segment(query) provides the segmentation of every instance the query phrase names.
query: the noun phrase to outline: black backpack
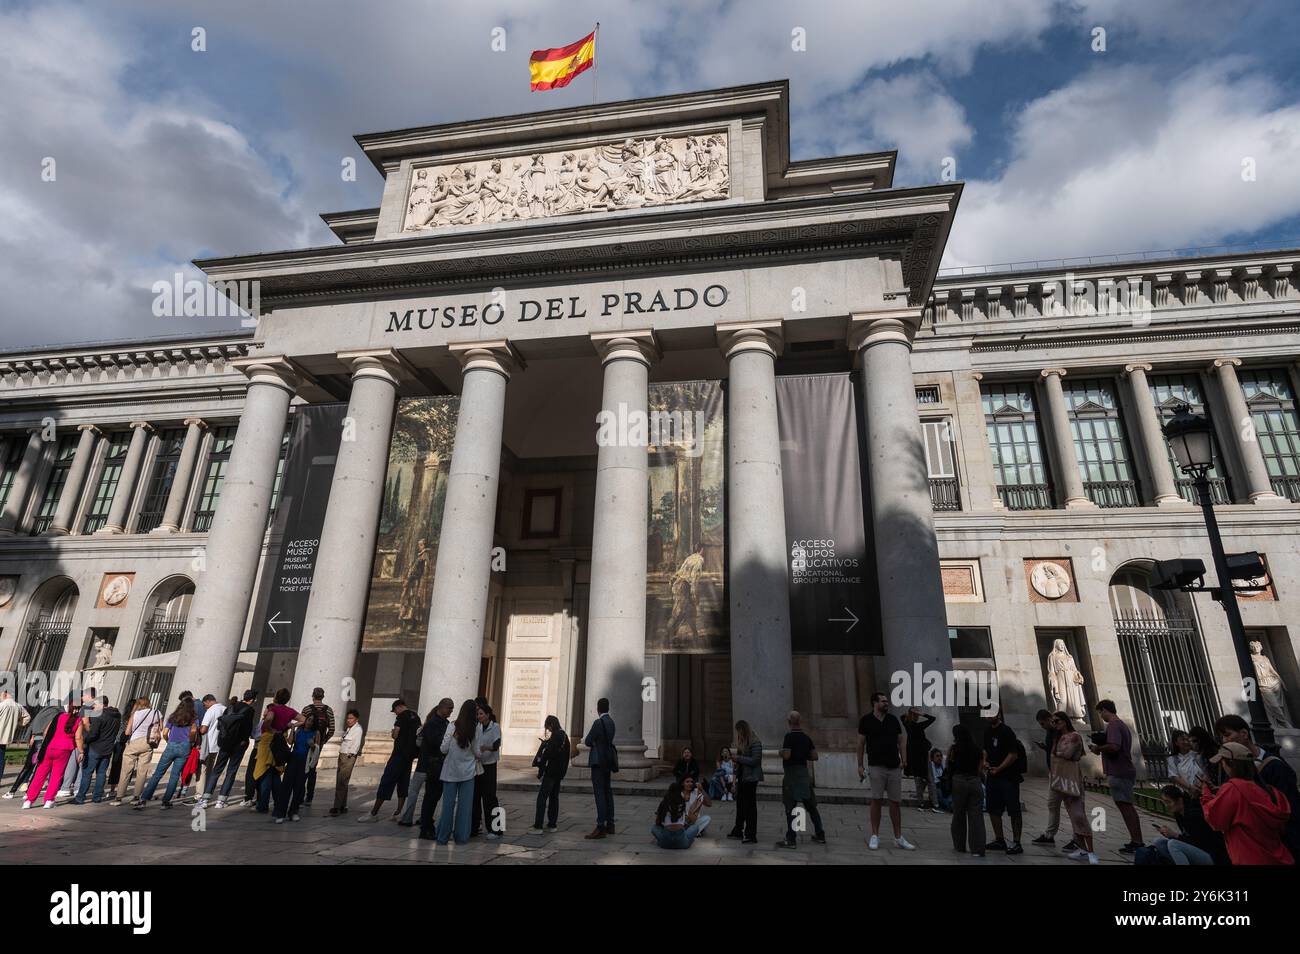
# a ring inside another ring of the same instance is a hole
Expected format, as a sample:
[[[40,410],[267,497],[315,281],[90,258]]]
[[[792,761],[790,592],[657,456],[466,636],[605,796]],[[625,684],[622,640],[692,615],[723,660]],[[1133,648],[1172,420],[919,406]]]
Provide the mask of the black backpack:
[[[248,740],[251,735],[253,707],[247,705],[241,710],[237,710],[232,707],[227,709],[217,720],[217,740],[218,748],[224,751],[229,751],[233,750]]]
[[[1026,776],[1029,770],[1027,754],[1024,744],[1017,737],[1015,741],[1017,756],[1013,769],[1014,773],[1022,777]]]

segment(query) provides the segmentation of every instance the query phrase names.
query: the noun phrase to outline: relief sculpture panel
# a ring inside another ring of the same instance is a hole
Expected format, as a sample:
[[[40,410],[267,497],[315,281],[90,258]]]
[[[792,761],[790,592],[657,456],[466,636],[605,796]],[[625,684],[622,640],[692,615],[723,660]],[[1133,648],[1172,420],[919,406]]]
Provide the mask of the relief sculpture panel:
[[[445,227],[528,220],[586,212],[627,209],[726,198],[729,194],[728,147],[725,133],[702,136],[625,140],[621,142],[577,150],[463,162],[415,169],[408,198],[403,231],[416,232]]]

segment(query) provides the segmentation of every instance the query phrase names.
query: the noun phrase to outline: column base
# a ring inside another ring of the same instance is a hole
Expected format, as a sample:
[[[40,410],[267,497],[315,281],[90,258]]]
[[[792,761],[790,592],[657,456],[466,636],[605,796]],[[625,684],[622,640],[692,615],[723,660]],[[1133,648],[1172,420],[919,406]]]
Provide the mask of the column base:
[[[1180,495],[1175,494],[1157,497],[1154,502],[1155,506],[1159,507],[1178,508],[1189,508],[1193,505]]]
[[[179,527],[163,524],[148,532],[151,534],[173,534],[178,533],[180,529]]]
[[[1065,509],[1096,509],[1097,505],[1087,497],[1074,497],[1066,500],[1065,505]]]
[[[41,536],[53,537],[70,535],[70,529],[66,528],[52,527]]]
[[[98,536],[119,535],[124,533],[124,528],[107,525],[94,532],[93,535]]]
[[[654,780],[660,773],[660,768],[657,764],[646,761],[646,764],[638,766],[624,766],[620,754],[620,771],[613,774],[613,782],[625,781],[644,782]],[[590,768],[584,765],[580,766],[575,765],[570,767],[566,777],[589,780],[591,776]]]
[[[1249,503],[1253,505],[1270,506],[1283,506],[1292,503],[1288,499],[1270,491],[1250,494]]]

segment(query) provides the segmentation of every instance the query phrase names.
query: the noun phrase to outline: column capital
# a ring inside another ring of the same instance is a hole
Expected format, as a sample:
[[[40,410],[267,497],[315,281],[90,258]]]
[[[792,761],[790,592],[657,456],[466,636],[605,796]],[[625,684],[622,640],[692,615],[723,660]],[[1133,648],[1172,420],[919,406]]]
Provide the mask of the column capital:
[[[1044,379],[1054,376],[1060,378],[1062,378],[1068,374],[1067,368],[1053,367],[1040,370],[1040,377]]]
[[[764,351],[774,358],[781,354],[784,344],[783,319],[772,320],[729,322],[716,324],[715,331],[719,346],[728,359],[744,351]]]
[[[245,375],[249,380],[250,385],[256,383],[279,387],[293,394],[304,376],[294,363],[282,355],[260,355],[232,359],[229,363],[231,367]]]
[[[1213,360],[1207,370],[1211,373],[1215,373],[1226,367],[1233,369],[1242,365],[1242,360],[1232,357],[1222,357]]]
[[[651,329],[611,332],[590,332],[590,339],[604,365],[614,360],[627,359],[640,361],[648,367],[661,358],[662,354],[655,333]]]
[[[522,366],[522,362],[507,339],[495,339],[483,341],[451,343],[448,350],[461,363],[462,373],[479,369],[495,371],[508,379],[515,368]]]
[[[185,427],[196,426],[200,429],[206,429],[207,425],[206,421],[197,417],[190,417],[183,420],[182,423]]]
[[[337,352],[336,357],[343,363],[349,366],[354,380],[360,377],[376,377],[396,386],[402,378],[410,376],[410,370],[406,362],[395,349],[363,349]]]
[[[78,431],[85,432],[91,432],[96,435],[100,435],[100,430],[96,425],[90,424],[80,424],[77,428]]]
[[[921,319],[921,310],[916,308],[903,308],[851,314],[846,338],[850,350],[855,351],[880,343],[891,342],[904,344],[910,349],[913,337]],[[968,289],[962,289],[963,297]],[[972,297],[975,289],[970,289]]]
[[[134,430],[139,430],[143,429],[146,432],[151,432],[156,429],[149,421],[137,420],[128,422],[128,426]]]
[[[1140,372],[1145,373],[1153,370],[1152,365],[1144,363],[1134,363],[1125,365],[1124,370],[1125,374],[1131,374],[1135,372]]]

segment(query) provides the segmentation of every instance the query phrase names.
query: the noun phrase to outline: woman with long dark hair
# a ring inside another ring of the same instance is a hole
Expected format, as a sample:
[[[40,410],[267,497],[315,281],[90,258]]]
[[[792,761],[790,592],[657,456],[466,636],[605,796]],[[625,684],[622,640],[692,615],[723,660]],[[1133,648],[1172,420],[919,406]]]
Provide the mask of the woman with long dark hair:
[[[757,785],[763,780],[762,759],[762,743],[745,719],[735,722],[736,740],[735,758],[738,768],[736,807],[736,821],[728,837],[741,839],[743,844],[757,843]]]
[[[478,697],[475,701],[478,726],[476,730],[475,749],[479,764],[474,787],[471,837],[477,835],[486,824],[486,838],[491,841],[500,838],[500,832],[496,829],[494,814],[498,804],[496,793],[498,764],[502,740],[501,729],[486,698]]]
[[[75,704],[70,700],[66,707],[49,726],[45,731],[38,764],[22,805],[23,810],[30,808],[40,795],[43,785],[46,789],[43,809],[54,808],[56,795],[68,764],[76,748],[76,736],[80,721]]]
[[[176,709],[167,719],[164,728],[165,747],[153,774],[134,809],[142,810],[152,798],[164,774],[171,768],[171,775],[161,803],[162,808],[170,808],[173,795],[180,782],[182,771],[190,755],[193,739],[197,736],[196,713],[192,698],[182,698]]]
[[[299,809],[304,800],[308,761],[314,744],[319,736],[316,711],[308,709],[302,715],[302,722],[294,731],[291,753],[282,781],[275,793],[274,823],[280,824],[287,819],[295,822],[300,820]]]
[[[479,726],[477,715],[478,707],[474,700],[466,700],[460,707],[455,721],[448,728],[440,747],[444,757],[440,778],[443,784],[441,804],[437,830],[437,844],[447,845],[453,832],[453,817],[457,845],[468,842],[471,832],[474,783],[478,768],[475,747]]]
[[[658,805],[650,831],[659,847],[667,849],[682,849],[689,848],[695,837],[695,832],[688,833],[686,801],[680,784],[675,778],[669,785],[662,800]]]
[[[555,833],[558,823],[560,785],[567,772],[571,752],[569,740],[556,716],[548,715],[544,722],[545,738],[541,740],[533,764],[537,769],[540,783],[537,799],[535,817],[531,831],[535,833],[547,832]],[[546,828],[543,828],[544,812]]]

